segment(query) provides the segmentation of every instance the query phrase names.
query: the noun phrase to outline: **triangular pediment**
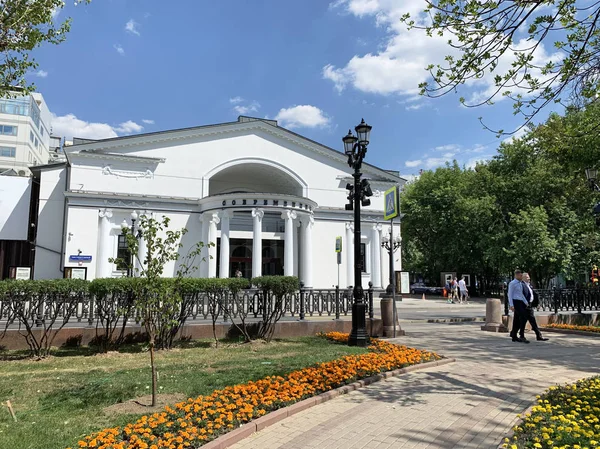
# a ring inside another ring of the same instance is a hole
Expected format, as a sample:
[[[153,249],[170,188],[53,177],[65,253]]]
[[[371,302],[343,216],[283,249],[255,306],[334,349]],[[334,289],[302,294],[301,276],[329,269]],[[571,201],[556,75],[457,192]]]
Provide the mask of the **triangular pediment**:
[[[171,130],[91,141],[75,140],[80,143],[65,148],[65,152],[71,157],[100,158],[159,163],[164,162],[164,158],[151,157],[147,158],[135,149],[149,146],[168,145],[177,145],[177,141],[184,142],[189,142],[195,139],[220,138],[246,133],[259,135],[265,133],[311,151],[322,159],[323,156],[339,163],[345,164],[347,159],[343,153],[282,127],[278,126],[277,121],[250,117],[240,116],[237,121],[218,124]],[[365,175],[381,181],[401,184],[405,182],[396,172],[382,169],[365,163],[362,170]]]

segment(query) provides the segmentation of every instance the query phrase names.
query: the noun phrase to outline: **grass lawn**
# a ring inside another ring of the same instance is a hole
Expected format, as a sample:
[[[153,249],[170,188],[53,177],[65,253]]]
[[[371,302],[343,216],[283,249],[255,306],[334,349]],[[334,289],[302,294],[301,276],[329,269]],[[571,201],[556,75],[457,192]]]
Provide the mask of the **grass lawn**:
[[[109,426],[125,424],[138,416],[106,414],[104,407],[148,394],[150,385],[149,354],[141,351],[142,346],[133,346],[126,353],[94,354],[86,349],[58,351],[53,357],[42,361],[22,360],[0,360],[0,402],[11,401],[18,419],[15,424],[4,404],[0,409],[0,449],[62,449],[75,444],[80,437]],[[187,398],[210,393],[215,389],[259,379],[269,375],[281,375],[313,364],[338,358],[344,355],[365,352],[366,350],[333,343],[319,337],[304,337],[253,345],[221,345],[217,350],[205,342],[199,342],[165,352],[157,352],[160,394],[182,394]]]

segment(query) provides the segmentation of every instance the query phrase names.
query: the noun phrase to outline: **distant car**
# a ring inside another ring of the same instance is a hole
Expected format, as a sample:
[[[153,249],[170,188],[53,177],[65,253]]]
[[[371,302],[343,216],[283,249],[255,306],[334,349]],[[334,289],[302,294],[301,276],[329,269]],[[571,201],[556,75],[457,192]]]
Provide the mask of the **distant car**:
[[[415,283],[410,286],[410,290],[411,294],[415,295],[416,294],[424,294],[422,293],[428,294],[441,295],[443,291],[444,290],[440,287],[432,287],[428,286],[423,283]]]

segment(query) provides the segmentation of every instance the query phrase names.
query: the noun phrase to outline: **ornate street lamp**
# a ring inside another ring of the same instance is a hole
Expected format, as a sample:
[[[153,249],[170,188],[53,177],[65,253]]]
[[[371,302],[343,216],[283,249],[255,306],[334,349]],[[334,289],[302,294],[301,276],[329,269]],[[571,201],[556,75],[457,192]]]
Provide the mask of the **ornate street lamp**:
[[[130,214],[131,224],[131,228],[129,228],[126,219],[121,223],[122,235],[126,237],[130,229],[131,231],[131,235],[135,238],[139,240],[143,234],[140,228],[135,233],[135,223],[138,219],[138,215],[135,210]],[[127,266],[127,277],[133,277],[133,263],[134,261],[132,252],[128,249],[129,259]]]
[[[597,183],[596,183],[598,170],[594,168],[586,168],[585,171],[586,177],[588,181],[590,188],[594,191],[600,191],[600,188]]]
[[[350,129],[348,133],[343,139],[344,151],[348,159],[348,164],[354,171],[353,177],[354,181],[353,185],[348,183],[346,187],[349,192],[348,198],[349,202],[344,208],[349,211],[354,211],[354,281],[352,315],[352,330],[348,342],[349,346],[357,346],[366,347],[369,340],[366,328],[366,309],[362,284],[362,279],[361,236],[361,225],[360,206],[370,206],[369,197],[373,195],[369,182],[365,179],[361,180],[362,173],[360,172],[363,160],[366,154],[372,127],[362,119],[360,124],[355,127],[356,137]]]
[[[392,241],[392,227],[390,227],[390,236],[383,236],[381,246],[388,252],[389,256],[389,284],[386,289],[386,293],[390,294],[395,293],[395,280],[394,255],[395,251],[401,246],[401,240],[400,236],[394,236]]]

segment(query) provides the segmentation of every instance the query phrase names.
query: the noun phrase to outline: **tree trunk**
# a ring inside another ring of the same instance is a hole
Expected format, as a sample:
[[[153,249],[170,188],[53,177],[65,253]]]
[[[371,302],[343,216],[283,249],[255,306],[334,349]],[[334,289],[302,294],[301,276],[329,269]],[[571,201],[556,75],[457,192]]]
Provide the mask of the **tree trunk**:
[[[152,384],[152,399],[151,406],[154,407],[156,406],[157,398],[157,381],[155,361],[154,354],[154,338],[152,338],[149,345],[150,351],[151,366]]]

